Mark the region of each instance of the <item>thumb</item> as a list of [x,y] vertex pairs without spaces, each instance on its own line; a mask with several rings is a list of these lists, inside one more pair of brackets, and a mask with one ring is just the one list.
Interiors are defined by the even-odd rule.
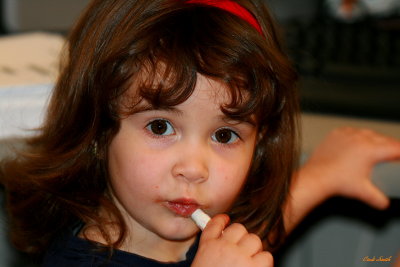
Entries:
[[228,224],[230,220],[229,216],[225,214],[219,214],[215,216],[209,221],[204,229],[200,239],[200,241],[204,241],[212,239],[216,239],[220,237],[222,232]]
[[390,202],[389,198],[377,187],[370,181],[369,180],[361,190],[363,193],[359,195],[358,199],[364,202],[372,207],[376,209],[382,210],[387,208],[389,206]]

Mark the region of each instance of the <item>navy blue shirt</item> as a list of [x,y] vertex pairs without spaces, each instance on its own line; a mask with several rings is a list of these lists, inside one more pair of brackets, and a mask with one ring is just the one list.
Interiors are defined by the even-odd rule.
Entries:
[[51,245],[46,254],[42,266],[45,267],[126,267],[141,266],[158,267],[162,266],[167,267],[179,267],[190,266],[196,253],[198,246],[198,240],[189,250],[186,255],[186,260],[180,262],[170,263],[159,262],[155,260],[147,258],[134,254],[119,250],[114,250],[110,258],[110,251],[99,245],[98,246],[89,241],[79,238],[73,230],[70,230],[63,234]]

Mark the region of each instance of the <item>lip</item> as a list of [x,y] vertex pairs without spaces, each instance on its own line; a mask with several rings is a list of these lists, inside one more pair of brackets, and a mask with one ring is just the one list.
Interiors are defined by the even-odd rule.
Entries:
[[198,208],[201,206],[193,199],[179,198],[181,199],[170,200],[172,201],[167,201],[165,206],[174,213],[179,216],[186,217],[190,217],[193,212]]

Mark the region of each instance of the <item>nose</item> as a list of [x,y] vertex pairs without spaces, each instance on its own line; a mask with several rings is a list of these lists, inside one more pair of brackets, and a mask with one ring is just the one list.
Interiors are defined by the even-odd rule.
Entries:
[[172,174],[175,178],[184,180],[190,183],[201,183],[207,180],[209,176],[208,159],[209,161],[207,150],[198,146],[185,146],[180,153],[172,169]]

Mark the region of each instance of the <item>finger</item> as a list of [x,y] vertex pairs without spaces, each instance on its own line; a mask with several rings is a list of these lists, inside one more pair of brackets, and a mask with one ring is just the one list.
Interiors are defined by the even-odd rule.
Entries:
[[363,188],[363,192],[359,197],[360,200],[366,203],[372,207],[381,210],[385,209],[389,206],[390,202],[389,198],[377,187],[372,183],[373,182],[368,181]]
[[262,251],[263,249],[262,243],[259,237],[255,234],[254,234],[251,233],[244,236],[239,240],[238,245],[247,255],[252,256],[253,256]]
[[241,224],[235,223],[224,229],[224,231],[222,236],[222,240],[223,239],[236,244],[237,243],[246,235],[248,234],[248,233],[247,229]]
[[376,161],[379,162],[384,161],[399,160],[400,158],[400,142],[395,142],[397,141],[389,142],[389,141],[382,145],[376,146],[376,148],[374,152],[376,156]]
[[257,267],[273,267],[274,262],[272,254],[266,251],[262,251],[253,256],[253,261]]
[[225,214],[220,214],[215,216],[208,222],[201,235],[201,240],[206,241],[204,240],[216,239],[220,237],[222,232],[228,224],[230,220],[229,218],[230,217]]
[[394,138],[389,136],[383,135],[379,133],[369,130],[364,130],[363,132],[366,137],[367,141],[373,146],[371,151],[378,161],[391,160],[400,159],[400,140]]

